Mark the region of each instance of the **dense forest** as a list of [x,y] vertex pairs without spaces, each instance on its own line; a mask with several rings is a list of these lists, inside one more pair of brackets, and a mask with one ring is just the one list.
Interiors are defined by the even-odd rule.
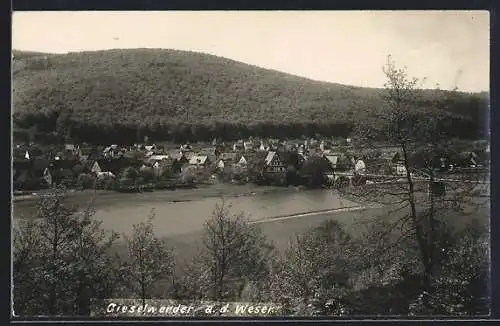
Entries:
[[[315,81],[206,54],[173,50],[136,49],[60,54],[45,54],[14,51],[13,74],[14,139],[51,143],[69,140],[92,143],[132,143],[143,139],[183,141],[208,140],[216,137],[229,140],[251,136],[273,137],[277,138],[320,135],[332,137],[347,137],[358,120],[369,120],[380,110],[384,110],[384,102],[379,89],[362,88]],[[488,94],[472,94],[453,91],[421,90],[416,100],[416,106],[424,117],[430,114],[438,117],[443,130],[451,137],[480,138],[485,136],[488,108]]]

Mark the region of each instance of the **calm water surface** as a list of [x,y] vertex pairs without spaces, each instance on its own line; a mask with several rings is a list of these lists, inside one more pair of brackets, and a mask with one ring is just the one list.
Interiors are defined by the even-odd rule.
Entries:
[[[103,221],[103,227],[120,233],[129,234],[133,225],[146,220],[152,208],[156,214],[153,222],[158,236],[174,236],[199,231],[204,223],[211,215],[216,204],[221,202],[221,198],[206,198],[194,201],[170,203],[166,202],[149,203],[131,202],[120,204],[114,204],[97,210],[95,217]],[[332,191],[320,190],[314,191],[290,192],[276,193],[261,195],[226,198],[225,202],[230,208],[230,212],[235,214],[243,212],[252,220],[256,220],[278,216],[295,214],[318,210],[323,210],[357,206],[357,204],[341,198]]]

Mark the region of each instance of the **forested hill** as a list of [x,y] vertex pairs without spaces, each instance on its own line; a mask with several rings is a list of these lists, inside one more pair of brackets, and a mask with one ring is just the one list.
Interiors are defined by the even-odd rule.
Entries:
[[[64,135],[78,141],[99,142],[133,142],[141,139],[146,135],[153,139],[204,140],[215,137],[228,138],[254,135],[277,137],[322,134],[330,136],[347,136],[355,122],[370,115],[383,105],[377,89],[362,88],[315,81],[206,54],[174,50],[135,49],[61,54],[30,53],[14,51],[13,76],[13,93],[14,119],[17,138],[29,134],[33,137]],[[446,119],[452,121],[450,132],[454,136],[479,137],[475,131],[482,127],[487,105],[487,94],[472,94],[438,91],[424,91],[423,106],[433,106],[433,112],[447,110]]]

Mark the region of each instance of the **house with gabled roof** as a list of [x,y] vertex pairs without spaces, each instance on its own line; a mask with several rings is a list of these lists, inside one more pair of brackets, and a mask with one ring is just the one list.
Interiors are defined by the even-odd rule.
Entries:
[[200,150],[200,154],[203,155],[215,155],[217,150],[217,148],[216,146],[213,146],[209,147],[205,147],[201,149]]
[[254,145],[253,142],[254,141],[244,141],[243,143],[243,147],[245,151],[253,150]]
[[245,167],[247,164],[248,163],[247,160],[244,155],[240,155],[242,156],[239,156],[239,159],[237,163],[236,164],[242,167]]
[[276,151],[269,151],[266,156],[264,160],[264,173],[282,173],[286,171],[286,168],[284,164]]
[[73,144],[65,144],[65,150],[68,151],[74,152],[75,151],[78,149],[78,146]]
[[220,154],[219,159],[223,160],[227,162],[234,162],[236,159],[236,155],[238,155],[234,152],[224,152],[226,153],[221,153],[221,156]]
[[175,160],[183,164],[189,162],[189,160],[187,157],[186,152],[182,151],[178,151],[180,152],[173,152],[169,154],[170,157]]
[[48,167],[44,169],[43,174],[43,178],[49,186],[52,186],[53,184],[53,179],[51,171],[50,171],[49,167]]
[[119,174],[127,167],[131,166],[132,162],[124,158],[118,159],[99,159],[94,161],[91,168],[91,172],[97,174],[103,172],[110,172],[115,175]]
[[154,162],[159,161],[166,160],[170,158],[170,156],[165,154],[166,155],[153,155],[149,156],[147,160],[154,163]]
[[174,169],[174,165],[176,161],[176,160],[172,158],[156,161],[152,164],[154,175],[155,177],[159,177],[169,170],[175,172]]
[[366,165],[364,161],[360,159],[358,159],[355,164],[354,169],[356,173],[362,174],[366,172]]
[[218,169],[223,169],[234,164],[236,159],[236,153],[231,152],[227,152],[225,153],[221,153],[218,158],[216,164]]
[[262,151],[267,151],[269,150],[269,146],[263,143],[265,142],[261,141],[260,143],[259,150]]
[[204,155],[193,155],[189,160],[189,165],[200,167],[204,167],[208,166],[209,163],[208,156]]
[[478,155],[474,152],[470,151],[467,151],[459,153],[460,161],[460,165],[464,167],[476,167],[478,164]]
[[327,161],[329,165],[330,165],[333,170],[337,169],[337,165],[339,161],[339,155],[325,155],[323,156]]

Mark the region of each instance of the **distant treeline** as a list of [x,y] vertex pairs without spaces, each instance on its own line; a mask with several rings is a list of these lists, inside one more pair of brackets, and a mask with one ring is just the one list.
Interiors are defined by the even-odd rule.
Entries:
[[[143,141],[145,136],[154,141],[172,141],[179,142],[210,141],[215,138],[226,140],[244,139],[253,136],[276,138],[287,138],[314,137],[319,135],[325,137],[349,137],[352,133],[356,122],[275,122],[271,121],[248,124],[233,122],[218,122],[209,124],[199,123],[169,123],[141,124],[124,124],[109,122],[74,121],[67,117],[55,113],[49,116],[42,114],[29,114],[15,120],[14,139],[17,141],[47,143],[62,143],[66,141],[83,142],[102,145],[111,143],[130,144]],[[442,121],[440,131],[451,138],[474,139],[486,137],[485,126],[471,119],[452,117]]]

